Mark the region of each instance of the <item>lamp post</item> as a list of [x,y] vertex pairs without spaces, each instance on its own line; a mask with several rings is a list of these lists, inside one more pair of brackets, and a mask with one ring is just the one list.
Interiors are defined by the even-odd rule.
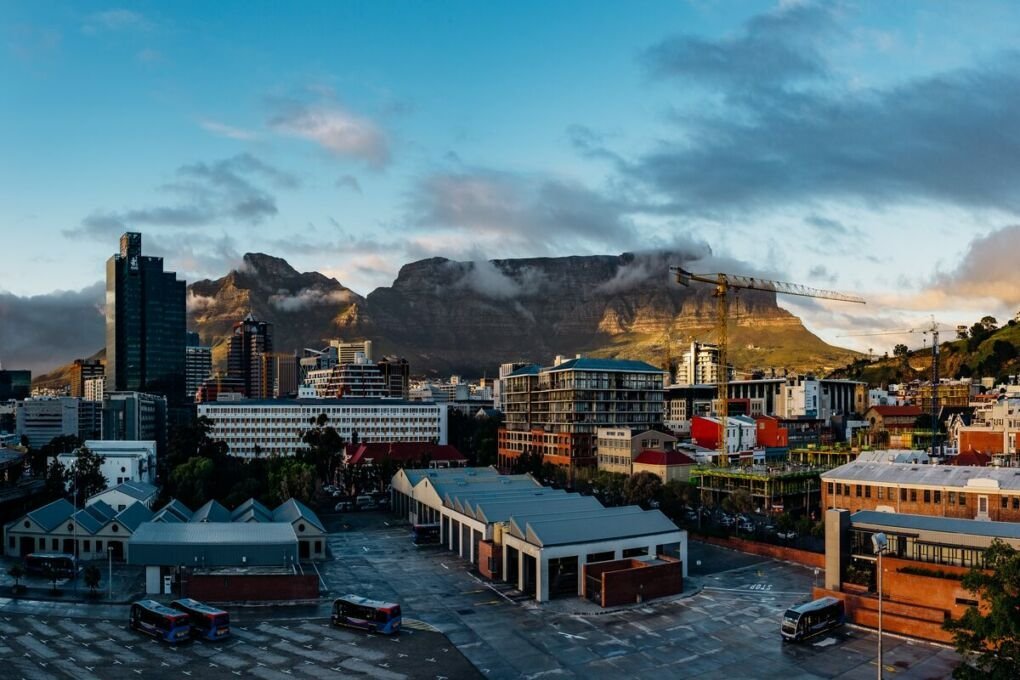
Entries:
[[874,552],[877,556],[877,567],[878,573],[877,578],[878,600],[878,637],[877,660],[877,676],[878,680],[882,680],[883,660],[882,633],[882,554],[888,550],[888,541],[885,533],[877,533],[872,536],[872,543]]
[[109,598],[112,602],[112,557],[113,549],[112,545],[107,547],[108,557],[108,588]]

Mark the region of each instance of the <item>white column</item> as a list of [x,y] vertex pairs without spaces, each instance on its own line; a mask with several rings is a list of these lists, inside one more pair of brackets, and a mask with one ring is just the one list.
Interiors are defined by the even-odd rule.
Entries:
[[524,592],[525,588],[524,557],[524,553],[523,550],[518,549],[518,590]]
[[548,564],[548,559],[541,555],[536,560],[536,600],[540,602],[544,602],[549,600]]

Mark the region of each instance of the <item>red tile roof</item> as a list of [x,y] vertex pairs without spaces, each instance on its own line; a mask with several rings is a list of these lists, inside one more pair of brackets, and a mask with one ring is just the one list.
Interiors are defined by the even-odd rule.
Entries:
[[973,451],[966,451],[949,459],[953,465],[962,466],[986,466],[990,464],[991,460],[991,456],[987,454]]
[[634,460],[635,463],[650,465],[670,466],[671,465],[697,465],[696,461],[682,452],[678,451],[646,450],[641,452]]
[[919,416],[922,412],[918,406],[914,405],[876,405],[870,409],[883,416]]
[[381,443],[370,443],[348,444],[345,451],[348,457],[348,462],[352,464],[377,460],[389,459],[399,462],[416,462],[426,457],[435,462],[466,463],[467,459],[452,445],[440,445],[424,442],[385,442]]

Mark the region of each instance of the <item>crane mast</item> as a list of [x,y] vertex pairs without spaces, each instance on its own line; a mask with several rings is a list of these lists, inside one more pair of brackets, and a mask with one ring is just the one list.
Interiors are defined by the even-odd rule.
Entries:
[[718,444],[719,464],[728,459],[727,441],[729,408],[728,328],[729,312],[729,296],[731,291],[738,292],[743,289],[806,297],[825,299],[861,304],[865,304],[865,300],[857,296],[833,291],[813,288],[797,284],[745,276],[721,273],[711,274],[694,274],[678,266],[671,266],[670,270],[675,276],[677,284],[689,286],[691,282],[711,284],[715,287],[713,295],[716,299],[716,335],[718,339],[719,372],[717,378],[719,412],[718,417],[721,432]]

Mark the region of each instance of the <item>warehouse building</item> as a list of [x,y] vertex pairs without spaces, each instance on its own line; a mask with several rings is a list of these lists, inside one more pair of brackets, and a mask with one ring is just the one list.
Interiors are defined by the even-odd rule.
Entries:
[[681,575],[686,573],[687,535],[657,510],[646,511],[636,506],[605,508],[595,498],[542,486],[531,475],[500,475],[493,467],[437,470],[399,470],[392,480],[393,510],[415,524],[438,525],[440,543],[477,567],[482,576],[509,582],[539,601],[583,594],[584,565],[627,559],[652,560],[662,556],[677,562]]

